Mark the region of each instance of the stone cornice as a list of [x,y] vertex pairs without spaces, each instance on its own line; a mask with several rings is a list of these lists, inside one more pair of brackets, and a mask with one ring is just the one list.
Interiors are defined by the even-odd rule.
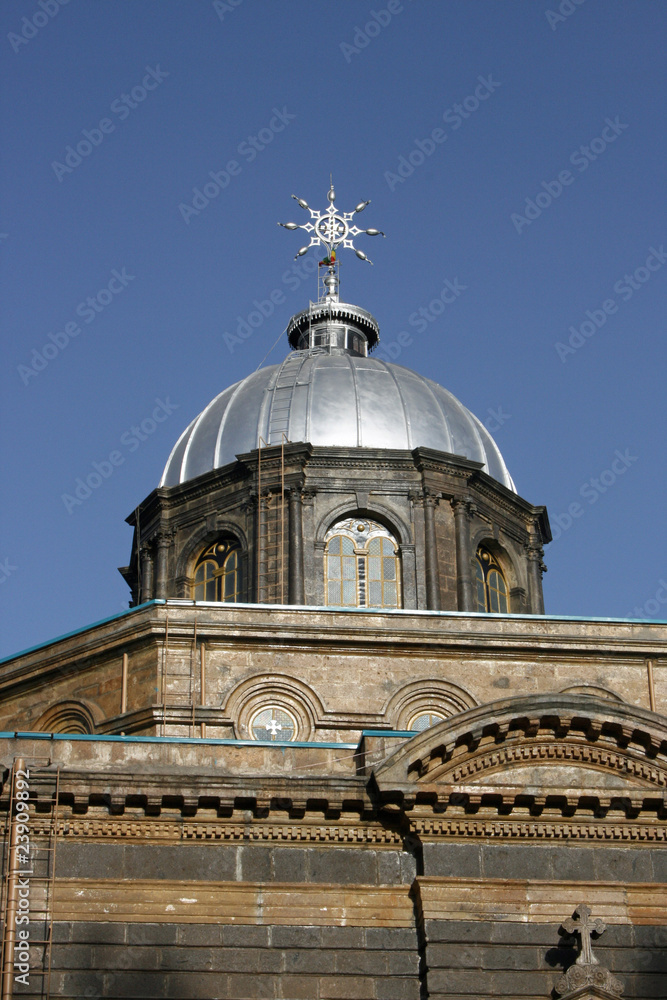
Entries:
[[137,608],[120,617],[81,630],[5,660],[0,666],[0,690],[7,684],[57,672],[80,669],[82,660],[94,656],[131,652],[136,643],[163,643],[167,615],[169,619],[170,640],[191,639],[196,616],[199,639],[209,642],[263,644],[278,648],[287,645],[302,649],[391,649],[400,647],[403,654],[428,654],[440,656],[448,650],[465,659],[481,651],[502,658],[530,655],[557,658],[596,655],[618,658],[648,657],[655,661],[653,669],[660,669],[662,658],[667,666],[667,627],[658,623],[628,622],[600,619],[558,619],[545,617],[512,615],[498,617],[441,612],[395,612],[335,611],[309,607],[275,608],[269,605],[195,605],[189,600],[172,600]]

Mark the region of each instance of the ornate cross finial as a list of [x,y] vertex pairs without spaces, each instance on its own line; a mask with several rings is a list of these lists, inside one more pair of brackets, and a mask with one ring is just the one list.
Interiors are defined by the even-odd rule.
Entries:
[[332,180],[327,196],[330,206],[322,213],[310,208],[306,201],[292,194],[299,206],[310,213],[311,221],[303,226],[292,222],[278,224],[289,230],[302,229],[311,234],[309,243],[301,248],[295,256],[295,259],[305,254],[311,246],[323,245],[327,251],[327,257],[323,263],[330,267],[336,262],[336,251],[340,246],[352,249],[359,259],[372,263],[363,252],[354,247],[352,238],[362,233],[372,236],[386,236],[377,229],[361,229],[351,224],[354,215],[363,211],[370,201],[365,201],[358,204],[353,212],[341,213],[335,207],[335,192]]
[[574,914],[580,918],[578,922],[571,918],[564,920],[562,926],[568,934],[578,934],[580,938],[580,953],[576,960],[576,964],[583,965],[594,965],[599,964],[592,951],[591,934],[601,934],[606,930],[606,926],[602,920],[597,918],[591,922],[590,918],[593,911],[583,903],[575,909]]
[[580,951],[575,963],[569,967],[556,983],[555,990],[563,1000],[584,1000],[588,997],[597,997],[617,1000],[623,992],[623,983],[599,963],[592,952],[591,937],[593,933],[602,934],[607,927],[601,919],[590,920],[592,910],[583,903],[573,911],[578,920],[570,918],[562,922],[562,929],[568,934],[578,934],[581,940]]

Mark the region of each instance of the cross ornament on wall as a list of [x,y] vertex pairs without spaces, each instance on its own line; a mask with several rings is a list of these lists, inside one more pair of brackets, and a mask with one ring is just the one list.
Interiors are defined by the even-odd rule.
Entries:
[[574,915],[580,918],[576,922],[572,917],[562,922],[562,927],[569,935],[578,934],[580,938],[580,953],[576,960],[577,965],[598,965],[598,961],[593,954],[591,937],[593,933],[600,935],[606,930],[606,926],[601,919],[590,920],[592,910],[583,903],[575,909]]
[[282,730],[282,726],[274,719],[267,723],[265,728],[269,732],[272,737],[276,736],[278,732]]

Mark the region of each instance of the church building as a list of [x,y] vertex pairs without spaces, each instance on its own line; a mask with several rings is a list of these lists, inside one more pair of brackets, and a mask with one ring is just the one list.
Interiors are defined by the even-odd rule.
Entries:
[[323,247],[317,298],[288,322],[289,356],[222,390],[176,440],[158,485],[127,519],[135,530],[128,565],[120,569],[131,591],[130,610],[0,661],[0,817],[3,823],[2,1000],[13,997],[212,998],[287,1000],[634,1000],[667,997],[667,628],[658,622],[546,616],[542,584],[544,547],[551,537],[546,509],[520,497],[498,448],[483,424],[444,387],[405,367],[373,357],[381,332],[372,313],[341,299],[337,254],[345,248],[368,260],[353,240],[382,233],[356,225],[368,202],[347,213],[337,210],[333,185],[322,213],[295,199],[310,221],[284,227],[307,231],[310,247]]

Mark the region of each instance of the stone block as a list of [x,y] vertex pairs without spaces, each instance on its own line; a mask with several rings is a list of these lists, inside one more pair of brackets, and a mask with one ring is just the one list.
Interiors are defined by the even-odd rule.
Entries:
[[493,945],[491,946],[481,946],[477,949],[476,962],[482,969],[491,970],[523,970],[534,971],[543,968],[544,963],[543,952],[536,947],[520,946],[507,947],[502,945]]
[[595,850],[591,848],[567,847],[558,846],[551,849],[553,860],[552,866],[554,878],[560,880],[586,880],[590,878],[590,874],[594,869]]
[[379,948],[389,950],[408,950],[417,948],[417,937],[415,928],[374,927],[366,929],[366,947],[370,949]]
[[444,969],[464,969],[479,968],[482,948],[478,945],[455,943],[429,944],[426,949],[426,962],[429,970]]
[[[224,996],[229,1000],[273,1000],[277,995],[279,977],[267,975],[258,975],[250,976],[237,974],[228,976],[228,992],[219,996]],[[181,999],[190,994],[182,993]]]
[[321,1000],[371,1000],[375,997],[374,980],[365,977],[336,976],[320,979],[319,992]]
[[321,927],[321,946],[325,948],[348,949],[364,947],[365,940],[364,929],[359,927],[340,927]]
[[266,926],[252,925],[224,925],[219,928],[222,935],[222,942],[224,947],[267,947],[270,943],[271,928]]
[[[53,943],[59,943],[66,942],[71,940],[71,936],[73,924],[71,922],[61,921],[53,922],[52,929],[52,939]],[[86,924],[81,926],[87,927],[91,925]]]
[[58,876],[62,878],[112,878],[119,879],[123,877],[124,857],[124,849],[126,845],[122,844],[63,842],[59,844],[57,854]]
[[321,944],[321,928],[317,926],[292,927],[288,926],[274,926],[271,933],[271,943],[274,948],[291,949],[319,948]]
[[400,855],[401,877],[401,882],[404,884],[412,884],[412,883],[417,875],[417,860],[415,856],[407,852],[402,852]]
[[667,953],[667,926],[641,925],[634,926],[634,939],[637,947],[644,948],[653,948],[664,949]]
[[[174,992],[166,992],[170,977],[162,973],[134,972],[115,972],[107,975],[105,985],[106,991],[99,996],[112,997],[116,1000],[123,998],[140,998],[174,997]],[[188,991],[187,996],[193,998],[198,995]],[[67,996],[78,996],[68,992]]]
[[201,947],[168,946],[160,949],[151,949],[158,953],[159,957],[157,967],[164,971],[175,972],[203,972],[213,969],[217,971],[225,970],[223,966],[214,965],[213,957],[220,954],[220,949]]
[[310,852],[310,880],[315,883],[363,884],[372,885],[377,884],[377,874],[376,851],[362,848],[357,850],[333,848],[315,849]]
[[221,947],[223,938],[223,929],[220,925],[214,924],[198,923],[194,924],[168,925],[161,925],[164,927],[175,926],[176,932],[176,943],[181,946],[200,947]]
[[128,925],[117,922],[94,922],[72,922],[71,938],[72,942],[98,944],[111,944],[122,945],[127,941]]
[[482,869],[483,875],[490,878],[517,879],[549,879],[553,877],[552,858],[553,849],[548,846],[508,845],[492,844],[494,845],[483,845],[481,849]]
[[664,849],[660,850],[654,850],[650,851],[651,856],[655,882],[664,884],[667,883],[667,850]]
[[273,851],[273,876],[276,882],[303,882],[308,880],[307,865],[309,851],[301,848],[282,848],[276,847]]
[[113,971],[118,970],[134,970],[149,972],[160,968],[160,951],[154,947],[107,945],[94,945],[91,967],[96,969]]
[[288,1000],[315,1000],[318,996],[318,990],[319,980],[317,976],[284,975],[279,978],[279,996]]
[[416,947],[412,950],[406,951],[393,950],[387,954],[387,971],[389,975],[402,976],[417,976],[419,971],[419,953]]
[[[558,935],[559,920],[555,919],[553,924],[530,921],[526,923],[506,920],[491,921],[489,940],[493,943],[510,945],[531,944],[544,948],[556,947],[562,939]],[[563,920],[567,917],[568,913],[564,913]]]
[[324,952],[320,950],[311,948],[312,949],[287,950],[283,952],[284,971],[288,973],[332,973],[336,971],[336,960],[341,956],[331,950]]
[[391,885],[400,884],[402,880],[401,875],[400,858],[397,852],[390,851],[377,851],[378,882],[382,885]]
[[[92,1000],[113,995],[118,996],[120,995],[107,993],[106,978],[104,974],[88,970],[82,971],[59,973],[52,970],[51,979],[51,996],[60,996],[70,998],[92,998]],[[161,996],[157,992],[154,996]]]
[[166,974],[166,987],[164,993],[150,993],[144,994],[136,993],[132,997],[168,998],[172,1000],[182,1000],[186,998],[190,1000],[208,1000],[212,997],[228,997],[228,983],[229,977],[223,974],[213,973],[172,973]]
[[[179,925],[166,923],[136,923],[126,924],[126,940],[129,945],[142,945],[146,946],[167,945],[176,945]],[[124,925],[106,925],[110,926],[117,926],[122,930]]]
[[271,860],[272,849],[261,846],[251,846],[245,845],[238,848],[241,864],[241,881],[260,882],[268,882],[272,881]]
[[458,844],[426,843],[423,847],[424,876],[461,877],[480,877],[482,873],[481,864],[481,846],[474,844]]
[[[460,920],[452,921],[426,920],[425,925],[425,934],[428,942],[490,942],[493,923],[486,921],[472,921]],[[513,927],[518,925],[512,923]]]
[[90,944],[76,944],[68,943],[66,944],[54,945],[52,952],[52,968],[64,970],[65,969],[90,969],[95,967],[92,960],[93,956],[93,946]]
[[386,975],[388,971],[387,964],[387,954],[379,950],[372,951],[367,949],[360,951],[341,951],[335,954],[335,971],[342,974],[371,976]]
[[421,995],[420,990],[420,980],[415,976],[414,978],[402,978],[380,979],[376,980],[376,996],[382,1000],[419,1000]]
[[594,872],[596,878],[602,880],[626,882],[635,882],[639,881],[652,882],[654,878],[652,859],[652,852],[639,849],[609,848],[605,847],[594,852],[595,858]]
[[157,845],[129,844],[124,846],[125,858],[124,874],[126,878],[151,879],[159,880],[172,878],[176,875],[181,879],[196,882],[209,880],[216,881],[234,880],[236,876],[236,848],[225,845],[188,843],[175,845],[161,844]]

